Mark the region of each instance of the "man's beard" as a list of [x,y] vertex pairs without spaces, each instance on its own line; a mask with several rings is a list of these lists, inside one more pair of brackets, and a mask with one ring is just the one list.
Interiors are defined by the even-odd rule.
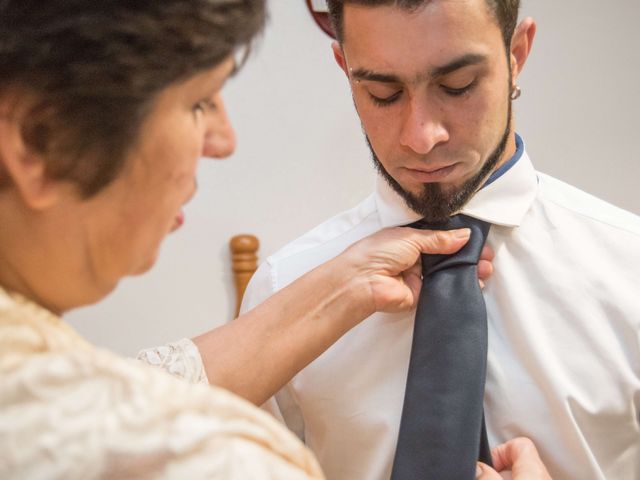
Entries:
[[387,172],[374,151],[369,138],[365,135],[367,143],[370,149],[375,167],[387,182],[403,199],[408,207],[420,215],[429,223],[444,223],[453,214],[459,211],[472,197],[484,181],[491,173],[503,155],[511,132],[511,101],[509,98],[507,120],[504,132],[497,146],[488,157],[478,172],[459,187],[450,191],[445,191],[439,183],[429,183],[423,184],[423,190],[418,194],[414,194],[406,190]]

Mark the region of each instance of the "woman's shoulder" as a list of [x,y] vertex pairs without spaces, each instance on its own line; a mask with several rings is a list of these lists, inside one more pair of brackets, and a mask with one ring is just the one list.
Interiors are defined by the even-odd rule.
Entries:
[[38,322],[19,322],[19,318],[4,314],[0,320],[0,343],[9,350],[1,350],[0,409],[0,477],[5,478],[119,478],[123,476],[175,472],[169,478],[237,478],[233,472],[243,472],[244,478],[262,478],[245,469],[252,461],[268,470],[281,472],[282,478],[312,478],[320,473],[314,459],[298,440],[267,414],[229,392],[204,385],[192,385],[138,361],[121,357],[83,342],[61,341],[66,335],[60,332],[57,343],[47,348],[46,332]]

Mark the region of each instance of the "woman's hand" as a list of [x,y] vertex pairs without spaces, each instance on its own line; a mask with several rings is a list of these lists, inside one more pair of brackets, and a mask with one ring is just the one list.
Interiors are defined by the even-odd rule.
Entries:
[[[374,311],[393,312],[410,310],[416,306],[422,284],[420,255],[424,253],[429,254],[451,254],[456,252],[469,240],[470,229],[443,231],[420,230],[404,227],[396,227],[383,230],[352,245],[343,254],[356,269],[357,276],[368,283],[373,301],[372,304]],[[484,286],[483,280],[487,279],[493,272],[492,261],[493,253],[490,248],[484,247],[478,266],[479,283]]]
[[502,480],[506,479],[521,480],[551,480],[551,477],[541,459],[535,446],[531,440],[523,437],[519,437],[492,449],[492,457],[494,469],[482,463],[478,463],[478,469],[476,478],[482,480]]
[[[409,310],[416,306],[422,284],[420,258],[421,253],[448,254],[456,252],[468,241],[470,231],[430,231],[407,228],[393,228],[381,231],[354,244],[338,256],[310,271],[273,295],[263,303],[229,323],[194,339],[202,357],[209,382],[226,388],[260,405],[273,395],[298,372],[321,354],[350,329],[377,311],[390,312]],[[480,278],[487,278],[491,273],[491,253],[486,249],[478,269]]]

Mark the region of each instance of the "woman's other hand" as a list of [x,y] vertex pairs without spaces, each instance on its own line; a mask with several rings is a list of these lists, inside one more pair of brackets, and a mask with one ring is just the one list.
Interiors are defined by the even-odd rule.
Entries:
[[494,469],[482,463],[479,463],[476,478],[482,480],[502,480],[506,479],[521,480],[551,480],[551,477],[541,459],[535,446],[531,440],[523,437],[519,437],[500,445],[492,450],[492,458],[494,465]]

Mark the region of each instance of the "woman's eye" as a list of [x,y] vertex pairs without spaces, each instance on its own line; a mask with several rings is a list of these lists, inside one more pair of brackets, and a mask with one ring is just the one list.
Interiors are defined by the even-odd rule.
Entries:
[[371,99],[376,105],[381,106],[388,106],[392,104],[397,101],[403,91],[399,91],[389,96],[383,97],[382,98],[372,94],[373,93],[368,93]]
[[214,101],[212,100],[204,100],[197,102],[194,106],[194,111],[200,113],[204,113],[208,111],[214,111],[217,107]]
[[445,85],[441,85],[441,87],[445,93],[451,96],[460,96],[472,90],[476,83],[475,80],[465,86],[457,88],[451,87]]

